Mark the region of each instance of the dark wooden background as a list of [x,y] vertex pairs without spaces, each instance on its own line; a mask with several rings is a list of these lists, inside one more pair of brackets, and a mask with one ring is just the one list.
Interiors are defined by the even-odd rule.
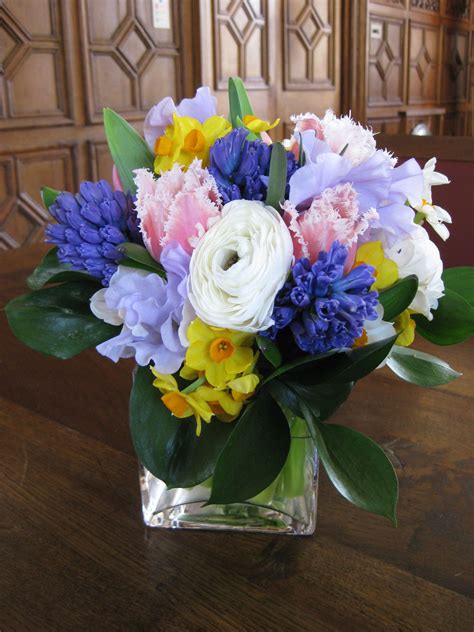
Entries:
[[[220,112],[227,113],[227,77],[238,74],[243,78],[257,113],[264,118],[282,117],[281,135],[288,133],[289,115],[310,110],[322,115],[329,106],[338,112],[351,110],[354,117],[370,123],[379,132],[406,134],[419,122],[426,122],[434,132],[458,136],[457,155],[467,160],[468,145],[462,135],[472,134],[472,72],[474,11],[469,0],[171,0],[170,29],[153,27],[152,0],[0,0],[0,250],[41,241],[47,215],[40,201],[39,188],[45,184],[61,190],[76,190],[82,179],[110,178],[112,164],[103,135],[102,108],[110,105],[140,130],[147,110],[167,94],[178,100],[193,93],[198,85],[209,85],[218,96]],[[401,156],[422,155],[423,138],[411,152],[397,152]],[[436,155],[444,157],[442,143]]]
[[[85,630],[167,631],[338,631],[469,632],[474,621],[473,444],[474,343],[442,348],[417,341],[416,347],[436,353],[465,375],[450,385],[427,390],[401,382],[386,368],[361,381],[334,420],[370,435],[386,449],[396,467],[400,482],[399,527],[355,508],[339,496],[322,472],[316,535],[310,538],[198,532],[173,532],[145,529],[141,520],[137,466],[127,429],[127,403],[131,379],[129,362],[114,365],[91,350],[67,362],[43,356],[22,346],[7,329],[4,313],[0,312],[0,624],[2,632]],[[0,306],[23,290],[25,278],[41,255],[40,247],[0,254]]]

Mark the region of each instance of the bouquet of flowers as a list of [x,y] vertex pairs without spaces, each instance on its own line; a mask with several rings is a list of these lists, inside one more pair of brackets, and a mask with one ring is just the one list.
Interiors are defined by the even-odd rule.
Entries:
[[245,504],[268,508],[275,496],[300,497],[308,453],[317,454],[338,491],[355,505],[389,518],[395,525],[398,487],[395,471],[383,450],[367,437],[347,427],[326,422],[345,400],[358,380],[385,364],[405,381],[424,386],[444,384],[460,375],[443,361],[412,348],[416,334],[442,346],[459,342],[474,334],[473,267],[444,270],[438,249],[429,236],[433,230],[446,240],[450,215],[432,202],[432,186],[449,182],[436,170],[434,157],[422,169],[413,158],[397,167],[397,159],[384,149],[377,149],[374,134],[350,118],[327,111],[322,118],[310,113],[294,115],[291,139],[271,141],[279,122],[260,119],[253,111],[241,79],[229,80],[229,116],[217,114],[216,100],[205,86],[177,105],[168,97],[152,108],[145,119],[144,140],[123,118],[109,108],[104,111],[105,130],[114,165],[113,184],[83,182],[77,194],[43,188],[43,200],[55,222],[46,227],[46,241],[54,245],[27,281],[32,292],[11,301],[6,309],[10,327],[18,338],[35,350],[66,359],[92,346],[116,363],[120,358],[134,358],[137,365],[130,402],[130,426],[134,445],[145,472],[167,490],[206,489],[202,503],[220,508]]

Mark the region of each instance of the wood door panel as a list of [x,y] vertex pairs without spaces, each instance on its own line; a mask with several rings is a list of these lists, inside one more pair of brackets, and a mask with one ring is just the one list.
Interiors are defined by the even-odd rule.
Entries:
[[84,64],[86,75],[87,115],[89,123],[102,122],[102,109],[110,106],[131,120],[143,119],[150,106],[168,94],[178,100],[182,95],[181,82],[182,66],[186,61],[180,42],[180,26],[181,14],[179,3],[172,3],[171,20],[171,29],[154,29],[151,11],[151,2],[143,0],[128,2],[121,0],[80,0],[80,9],[82,16],[82,29]]
[[215,0],[214,5],[214,42],[215,85],[218,90],[227,90],[227,81],[229,76],[240,76],[245,83],[252,89],[267,89],[269,77],[268,60],[268,17],[267,0]]
[[66,68],[68,61],[67,52],[65,46],[64,25],[59,4],[53,0],[40,0],[32,7],[31,0],[5,0],[0,6],[0,66],[3,70],[0,74],[0,129],[10,129],[34,126],[44,126],[62,124],[72,124],[72,111],[68,93],[68,81]]
[[151,0],[0,0],[0,248],[10,248],[41,239],[44,225],[49,219],[40,199],[40,186],[48,185],[58,189],[75,191],[82,180],[104,178],[110,181],[112,162],[107,149],[102,122],[102,108],[109,106],[119,111],[140,129],[147,110],[168,94],[177,100],[191,95],[199,82],[196,50],[196,3],[192,0],[170,1],[170,28],[154,28]]
[[284,29],[284,44],[285,90],[307,90],[316,91],[329,88],[334,88],[336,79],[335,72],[335,39],[333,29],[336,7],[335,0],[300,0],[296,3],[292,0],[285,0],[284,5],[285,16]]
[[413,104],[429,104],[436,103],[438,99],[438,70],[439,60],[438,56],[440,32],[438,28],[418,23],[411,23],[409,31],[409,85],[408,83],[409,94],[408,103]]
[[75,176],[77,168],[76,161],[76,150],[74,146],[49,149],[42,148],[38,150],[18,153],[14,158],[0,159],[0,218],[0,248],[16,247],[23,244],[32,243],[42,239],[44,225],[48,220],[48,214],[41,201],[40,189],[47,181],[50,186],[59,190],[74,190],[77,185]]

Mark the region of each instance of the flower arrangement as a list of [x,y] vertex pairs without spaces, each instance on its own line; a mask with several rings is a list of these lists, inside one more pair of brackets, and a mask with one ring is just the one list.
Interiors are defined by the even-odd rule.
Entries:
[[170,97],[150,109],[145,121],[145,140],[113,110],[104,110],[105,131],[114,163],[113,186],[104,181],[82,183],[77,194],[43,188],[43,200],[55,222],[46,227],[46,241],[54,246],[27,280],[32,293],[13,299],[5,309],[14,334],[33,349],[66,359],[90,347],[114,361],[133,357],[137,366],[130,403],[131,432],[138,458],[151,474],[169,488],[208,487],[207,505],[233,505],[257,498],[265,506],[283,474],[288,495],[300,467],[297,439],[310,439],[337,490],[355,505],[395,521],[398,486],[394,469],[382,449],[362,433],[326,421],[345,400],[358,380],[385,364],[405,381],[431,387],[454,380],[459,374],[442,361],[412,348],[416,335],[441,345],[459,343],[474,333],[473,268],[445,269],[430,230],[446,240],[451,216],[432,202],[431,186],[449,183],[431,159],[422,169],[413,158],[400,165],[387,150],[377,149],[374,134],[347,116],[304,114],[294,116],[292,138],[279,142],[270,140],[280,121],[268,122],[254,114],[241,79],[229,80],[229,117],[218,115],[215,98],[205,86],[176,106]]

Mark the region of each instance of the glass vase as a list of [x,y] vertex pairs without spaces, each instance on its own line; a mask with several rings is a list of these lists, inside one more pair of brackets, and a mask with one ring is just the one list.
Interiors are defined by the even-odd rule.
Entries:
[[146,526],[173,529],[196,529],[227,530],[298,535],[310,535],[314,533],[316,521],[318,477],[318,456],[311,439],[308,435],[305,420],[293,418],[290,423],[292,437],[288,457],[282,470],[272,484],[256,496],[245,502],[225,505],[214,505],[204,506],[210,497],[212,478],[194,487],[167,489],[166,484],[142,466],[140,473],[143,517]]

